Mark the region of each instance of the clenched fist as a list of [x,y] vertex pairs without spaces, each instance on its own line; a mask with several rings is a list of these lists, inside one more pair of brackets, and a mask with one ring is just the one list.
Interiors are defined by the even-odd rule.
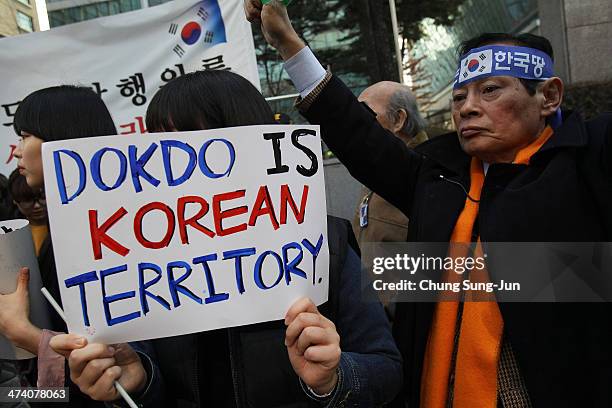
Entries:
[[286,61],[306,46],[305,45],[293,28],[287,13],[287,9],[279,0],[274,0],[263,6],[261,0],[244,0],[244,6],[247,20],[253,23],[260,23],[262,31],[267,42],[273,47],[278,50],[282,58]]

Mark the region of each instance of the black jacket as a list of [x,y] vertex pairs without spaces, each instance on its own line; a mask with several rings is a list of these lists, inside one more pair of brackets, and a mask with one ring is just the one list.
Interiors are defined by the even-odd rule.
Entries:
[[[215,350],[222,354],[219,359],[230,363],[232,383],[227,387],[221,383],[212,392],[218,394],[229,388],[230,395],[225,395],[223,405],[233,398],[235,407],[302,408],[326,406],[375,407],[391,400],[398,392],[401,380],[401,366],[399,353],[394,345],[389,326],[380,303],[361,303],[359,260],[352,248],[358,248],[349,221],[328,216],[328,238],[330,257],[328,301],[319,307],[320,312],[334,322],[341,339],[342,354],[340,367],[343,379],[331,400],[315,401],[306,395],[290,363],[284,342],[286,327],[283,320],[226,329],[226,340],[229,344],[225,351],[217,346]],[[201,333],[151,340],[155,354],[150,356],[161,374],[163,385],[151,384],[150,389],[164,388],[164,407],[189,408],[212,406],[211,400],[219,396],[202,395],[202,385],[218,372],[212,364],[202,364],[202,354],[210,355],[210,351],[200,349],[211,333]]]
[[[612,114],[606,114],[587,123],[574,113],[569,116],[542,149],[532,157],[530,165],[494,164],[489,167],[482,191],[478,219],[479,233],[483,242],[579,242],[612,241]],[[375,117],[363,107],[341,81],[333,77],[304,115],[312,123],[321,125],[323,138],[355,178],[403,211],[410,218],[409,241],[432,242],[448,242],[457,219],[465,203],[470,184],[470,157],[461,150],[456,133],[441,136],[421,145],[413,152],[378,124]],[[589,304],[569,303],[501,303],[500,308],[505,324],[505,334],[512,344],[534,407],[612,407],[612,332],[610,305],[606,303]],[[398,304],[394,333],[404,360],[404,399],[409,407],[418,407],[423,358],[434,307],[433,303]],[[463,187],[447,180],[459,182]]]

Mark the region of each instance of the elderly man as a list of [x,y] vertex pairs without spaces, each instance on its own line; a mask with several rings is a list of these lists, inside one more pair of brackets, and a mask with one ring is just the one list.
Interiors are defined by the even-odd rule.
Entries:
[[[383,81],[370,86],[362,92],[358,99],[374,112],[379,123],[386,129],[391,132],[406,144],[408,148],[413,148],[427,140],[427,135],[424,129],[426,124],[419,111],[415,97],[408,87],[392,81]],[[365,242],[390,242],[403,241],[407,238],[408,224],[408,219],[405,214],[369,189],[365,188],[352,223],[354,233],[361,247]],[[389,173],[388,177],[395,177]]]
[[[545,38],[529,35],[485,34],[463,44],[453,91],[452,115],[458,132],[431,140],[412,151],[378,124],[375,118],[336,77],[326,73],[292,28],[285,9],[277,0],[264,6],[257,0],[246,0],[245,7],[248,19],[261,22],[266,40],[279,51],[286,63],[285,67],[303,98],[298,106],[310,122],[321,125],[325,141],[356,178],[410,216],[409,240],[425,242],[607,242],[612,240],[612,114],[584,122],[578,114],[560,114],[564,83],[553,75],[552,48]],[[549,303],[445,302],[436,304],[398,304],[394,332],[404,359],[404,403],[410,407],[442,408],[449,407],[611,407],[612,349],[612,329],[609,304]],[[609,279],[601,275],[583,277],[588,285],[609,284]]]

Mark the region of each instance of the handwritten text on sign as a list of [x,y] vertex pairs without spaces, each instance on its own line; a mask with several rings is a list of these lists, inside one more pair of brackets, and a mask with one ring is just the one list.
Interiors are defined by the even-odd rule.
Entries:
[[267,125],[192,132],[148,134],[135,139],[116,136],[70,140],[43,144],[43,155],[46,193],[60,287],[70,331],[87,335],[93,339],[110,343],[176,335],[283,318],[290,304],[300,296],[310,296],[318,305],[327,299],[329,258],[326,235],[326,212],[319,131],[315,126],[275,126]]

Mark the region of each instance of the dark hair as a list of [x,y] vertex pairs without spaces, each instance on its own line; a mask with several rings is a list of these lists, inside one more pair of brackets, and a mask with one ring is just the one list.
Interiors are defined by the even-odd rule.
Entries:
[[7,178],[4,174],[0,174],[0,207],[5,206],[9,207],[12,203],[12,202],[10,198],[10,194],[8,186],[8,182],[9,183]]
[[[483,33],[475,37],[465,41],[460,44],[457,50],[460,59],[472,49],[492,44],[505,42],[520,46],[537,49],[547,54],[554,61],[554,55],[552,46],[549,40],[541,36],[526,33],[515,35],[504,33]],[[520,78],[521,83],[524,85],[527,91],[531,96],[535,95],[537,86],[541,81],[533,80],[529,80]]]
[[171,131],[186,131],[237,126],[275,123],[273,114],[269,106],[261,94],[249,81],[237,74],[228,71],[214,70],[192,72],[169,82],[155,94],[150,103],[146,115],[146,122],[147,128],[150,132]]
[[15,169],[10,175],[8,181],[8,188],[10,195],[14,201],[19,202],[25,201],[32,200],[38,196],[31,187],[27,184],[25,176],[21,175],[18,169]]
[[113,135],[117,133],[113,120],[106,106],[100,97],[91,88],[69,85],[63,85],[38,90],[30,94],[19,104],[14,117],[14,129],[18,136],[23,130],[45,141],[52,141],[104,135]]

